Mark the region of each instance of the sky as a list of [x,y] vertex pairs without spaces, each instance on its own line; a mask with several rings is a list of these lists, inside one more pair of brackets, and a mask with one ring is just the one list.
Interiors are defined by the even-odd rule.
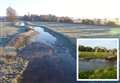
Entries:
[[10,6],[16,10],[18,15],[21,15],[28,14],[28,12],[31,14],[53,14],[59,16],[67,16],[77,18],[119,18],[120,16],[120,0],[0,0],[0,16],[5,16],[6,14],[6,8]]
[[98,39],[100,38],[96,39],[78,39],[78,45],[81,45],[93,47],[93,48],[97,46],[104,47],[108,49],[111,49],[116,48],[117,49],[119,45],[118,42],[118,40],[117,39],[113,39],[107,38],[108,39],[102,38]]

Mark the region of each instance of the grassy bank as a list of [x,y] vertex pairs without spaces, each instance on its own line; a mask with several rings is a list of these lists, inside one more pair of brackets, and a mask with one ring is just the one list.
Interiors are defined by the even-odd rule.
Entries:
[[82,79],[116,79],[117,77],[117,72],[116,68],[112,68],[114,67],[110,68],[98,69],[97,69],[93,71],[80,72],[79,74],[79,78]]
[[92,59],[99,58],[103,59],[109,56],[116,56],[111,53],[105,52],[79,52],[79,57],[82,58],[88,58]]

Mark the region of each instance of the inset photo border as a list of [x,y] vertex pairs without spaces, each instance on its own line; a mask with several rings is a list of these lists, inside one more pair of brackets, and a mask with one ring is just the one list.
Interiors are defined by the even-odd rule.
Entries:
[[[76,51],[77,55],[76,53],[77,58],[76,63],[77,64],[76,69],[76,77],[77,81],[119,81],[119,38],[78,38],[77,41]],[[114,76],[110,76],[111,73]]]

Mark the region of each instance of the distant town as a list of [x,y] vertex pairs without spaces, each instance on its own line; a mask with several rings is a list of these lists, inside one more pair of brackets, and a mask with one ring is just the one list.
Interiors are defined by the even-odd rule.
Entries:
[[0,16],[0,21],[9,21],[8,18],[11,20],[11,19],[15,20],[15,19],[23,21],[35,21],[50,22],[54,22],[69,23],[73,23],[82,24],[86,24],[101,25],[118,25],[119,27],[120,23],[120,18],[106,18],[102,19],[96,18],[92,19],[82,18],[78,18],[76,19],[71,17],[65,16],[60,17],[55,15],[50,14],[46,15],[44,15],[30,14],[28,11],[28,14],[23,15],[25,16],[18,16],[16,12],[16,10],[11,7],[8,7],[6,10],[7,17],[5,16]]

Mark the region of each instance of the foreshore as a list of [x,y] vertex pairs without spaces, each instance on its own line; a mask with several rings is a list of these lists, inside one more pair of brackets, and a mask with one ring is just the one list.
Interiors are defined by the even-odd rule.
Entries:
[[32,30],[29,30],[29,31],[22,33],[21,33],[15,37],[10,41],[8,45],[16,48],[19,48],[25,44],[29,38],[37,34],[37,32]]
[[[18,32],[16,31],[21,28],[18,27],[11,26],[7,29],[14,29],[16,30],[12,32],[10,31],[13,34],[10,34],[15,36],[9,37],[9,41],[7,42],[5,46],[1,47],[0,48],[0,55],[1,59],[0,60],[1,60],[5,63],[1,64],[0,65],[1,66],[3,66],[1,71],[0,74],[1,72],[5,74],[0,78],[0,82],[4,83],[3,82],[5,81],[13,83],[19,83],[19,82],[22,78],[21,76],[25,70],[28,65],[29,61],[18,56],[18,53],[17,53],[19,49],[24,48],[27,43],[27,42],[29,39],[30,38],[35,35],[37,34],[37,32],[30,28],[28,27],[30,26],[26,26],[24,27],[29,29],[25,32],[22,32],[18,34],[14,34]],[[5,32],[2,32],[3,36],[2,34],[1,37],[8,37],[8,33],[6,36],[6,32],[6,31],[9,31],[10,30],[6,30]],[[11,72],[7,72],[6,70],[6,73],[4,68],[6,67],[9,67],[10,71]],[[17,69],[17,66],[11,66],[14,65],[19,65],[20,67],[20,69]],[[9,59],[6,57],[9,56]],[[15,72],[16,70],[16,74]],[[13,28],[10,28],[11,27]]]

